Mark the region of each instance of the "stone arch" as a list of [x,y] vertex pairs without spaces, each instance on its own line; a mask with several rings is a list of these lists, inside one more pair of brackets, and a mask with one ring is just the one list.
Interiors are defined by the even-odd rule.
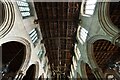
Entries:
[[3,44],[8,42],[15,41],[20,43],[24,45],[25,45],[26,50],[26,54],[25,57],[26,55],[25,60],[22,65],[18,72],[19,73],[21,73],[25,71],[29,63],[31,55],[31,47],[29,42],[27,42],[29,41],[21,37],[6,37],[8,38],[4,38],[2,41],[1,43],[0,41],[0,44]]
[[[6,79],[10,79],[15,77],[18,73],[22,73],[22,69],[23,67],[28,65],[28,61],[30,60],[26,60],[30,58],[29,57],[28,53],[30,50],[29,48],[28,50],[26,45],[28,44],[26,44],[21,41],[17,40],[17,39],[21,39],[19,38],[16,39],[14,40],[7,39],[7,42],[5,39],[3,43],[2,41],[2,53],[3,51],[2,57],[2,61],[3,67],[2,65],[3,75],[3,80],[5,78]],[[7,54],[10,53],[12,54]]]
[[104,78],[104,76],[102,72],[102,71],[97,64],[96,60],[93,53],[93,43],[96,41],[100,39],[104,39],[110,41],[111,41],[111,38],[107,36],[100,35],[96,35],[87,40],[87,47],[86,45],[87,49],[88,62],[89,61],[88,63],[92,69],[95,73],[97,76],[98,74],[98,78]]
[[[116,27],[112,22],[109,16],[109,12],[108,14],[109,10],[109,2],[102,2],[104,3],[99,3],[98,14],[98,16],[99,22],[103,30],[109,35],[113,37],[114,36],[119,33],[119,31]],[[105,1],[106,0],[104,0],[104,1]]]
[[[87,49],[87,52],[88,58],[90,62],[90,65],[91,64],[95,66],[97,66],[95,60],[93,53],[93,49],[92,51],[93,47],[93,43],[98,40],[103,39],[110,41],[111,41],[111,38],[106,36],[100,35],[96,35],[92,37],[88,40],[87,41],[87,47],[86,45]],[[91,63],[92,61],[94,64]]]
[[9,34],[9,32],[12,28],[14,24],[15,20],[15,16],[14,7],[12,3],[10,2],[8,1],[10,0],[1,0],[2,4],[3,2],[5,12],[4,15],[5,13],[4,17],[5,15],[3,23],[0,25],[1,29],[0,27],[0,38],[4,37],[8,32]]

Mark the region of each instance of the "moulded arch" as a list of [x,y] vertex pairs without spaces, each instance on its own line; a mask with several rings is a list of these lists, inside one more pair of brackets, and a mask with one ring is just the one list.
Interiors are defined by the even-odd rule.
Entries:
[[98,67],[96,63],[96,60],[93,54],[93,43],[98,40],[102,39],[106,40],[111,41],[111,38],[107,36],[101,35],[96,35],[87,40],[87,47],[86,45],[87,49],[87,55],[89,60],[89,64],[94,65],[91,67]]
[[74,55],[72,58],[73,65],[75,70],[77,69],[77,61]]
[[[17,59],[19,59],[19,57],[21,58],[22,62],[21,63],[22,64],[24,61],[25,60],[25,56],[26,56],[26,48],[25,48],[25,45],[19,42],[16,41],[10,41],[10,42],[7,42],[2,44],[2,62],[3,62],[3,64],[8,64],[9,63],[10,65],[11,61],[13,61],[19,55],[18,53],[20,53],[21,56],[18,57]],[[21,57],[21,56],[23,56]],[[14,50],[15,49],[15,50]],[[17,61],[17,60],[16,61]]]
[[[120,47],[111,43],[110,41],[104,39],[100,39],[96,41],[95,41],[93,45],[94,46],[93,49],[94,53],[93,51],[94,55],[95,59],[96,57],[96,61],[99,66],[101,69],[104,74],[106,70],[113,70],[117,72],[115,73],[119,72],[119,66],[118,68],[120,58],[119,57]],[[111,73],[113,73],[112,71]],[[117,52],[114,52],[115,51]],[[106,54],[108,55],[105,55]]]
[[91,37],[87,40],[87,43],[91,44],[89,43],[94,43],[96,41],[100,39],[104,39],[109,41],[113,40],[108,36],[102,35],[95,35]]
[[[119,33],[119,30],[117,28],[112,22],[109,16],[109,12],[108,14],[109,10],[109,2],[102,2],[104,3],[99,3],[98,14],[98,19],[101,26],[104,31],[109,35],[113,37],[114,36]],[[103,0],[106,1],[108,0]]]
[[96,59],[93,53],[94,53],[93,50],[93,43],[98,40],[102,39],[106,40],[111,41],[111,38],[107,36],[101,35],[96,35],[87,40],[87,47],[86,45],[87,49],[87,53],[88,59],[89,60],[88,65],[89,63],[92,69],[95,69],[95,72],[97,69],[97,74],[102,78],[104,78],[104,76],[101,69],[99,67],[96,61]]
[[0,25],[1,26],[0,31],[0,38],[4,37],[8,32],[9,34],[9,32],[12,28],[14,24],[15,20],[15,16],[14,7],[12,3],[13,2],[11,2],[8,0],[1,0],[4,5],[5,9],[4,7],[5,11],[5,17],[3,22],[2,25]]
[[3,51],[2,58],[3,56],[2,61],[2,65],[3,63],[2,69],[3,71],[1,72],[5,75],[1,75],[3,76],[3,79],[16,78],[15,76],[19,76],[17,74],[21,73],[20,76],[22,75],[21,69],[23,66],[23,65],[25,62],[27,54],[26,55],[27,50],[25,45],[22,43],[18,41],[14,40],[13,41],[9,41],[5,42],[2,43],[2,53]]
[[19,73],[20,72],[21,73],[25,71],[27,66],[28,66],[30,60],[31,54],[31,47],[29,42],[27,42],[29,41],[21,37],[6,37],[8,38],[4,38],[0,43],[1,44],[2,44],[13,41],[18,42],[24,45],[25,45],[26,52],[25,59],[25,60],[22,65],[18,72]]

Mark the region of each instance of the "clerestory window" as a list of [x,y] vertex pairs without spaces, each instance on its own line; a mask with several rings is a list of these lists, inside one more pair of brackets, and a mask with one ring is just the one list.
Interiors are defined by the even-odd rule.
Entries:
[[89,0],[83,0],[81,7],[81,14],[84,16],[90,17],[91,16],[94,14],[95,8],[97,1],[98,0],[91,0],[93,1]]
[[88,33],[88,31],[82,27],[81,28],[79,32],[80,40],[81,44],[83,44],[86,40]]
[[17,0],[17,4],[21,13],[22,17],[25,18],[31,16],[31,11],[29,3],[28,4],[27,0]]
[[30,31],[29,35],[31,39],[33,44],[36,45],[36,43],[37,43],[39,38],[38,33],[38,32],[37,28],[34,28],[34,29]]

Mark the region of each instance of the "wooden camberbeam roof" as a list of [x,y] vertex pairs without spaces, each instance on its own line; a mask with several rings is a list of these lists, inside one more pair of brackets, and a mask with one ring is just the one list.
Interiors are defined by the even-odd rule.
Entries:
[[[76,30],[77,30],[79,18],[80,8],[80,4],[82,3],[74,2],[52,2],[36,2],[35,5],[41,30],[43,37],[43,41],[45,44],[47,55],[50,62],[51,67],[53,63],[54,67],[52,67],[53,70],[57,70],[57,67],[60,66],[60,71],[69,74],[70,68],[70,66],[72,62],[72,55],[74,54],[73,49],[73,48],[75,41]],[[65,65],[66,63],[66,67]]]

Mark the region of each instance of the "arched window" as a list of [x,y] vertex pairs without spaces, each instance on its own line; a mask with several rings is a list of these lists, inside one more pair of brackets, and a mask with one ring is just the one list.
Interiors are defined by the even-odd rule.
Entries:
[[71,72],[72,76],[75,76],[74,68],[72,64],[71,65]]
[[77,30],[77,37],[78,39],[81,44],[84,44],[86,40],[88,35],[88,31],[84,28],[79,25],[78,29]]
[[21,13],[22,17],[25,18],[31,16],[31,11],[29,3],[28,4],[27,0],[17,0],[17,4]]
[[83,44],[86,40],[88,32],[88,31],[82,27],[81,28],[79,33],[80,35],[81,43]]
[[35,47],[38,42],[39,38],[39,34],[37,28],[35,28],[31,30],[29,34],[33,44],[34,44]]
[[81,10],[81,14],[84,16],[90,17],[91,16],[94,14],[96,4],[97,0],[91,0],[93,1],[89,0],[84,0],[82,1]]
[[77,68],[77,61],[74,55],[72,58],[73,64],[75,71]]
[[77,46],[77,44],[75,44],[74,49],[75,55],[78,61],[80,59],[81,55],[80,51]]
[[14,23],[15,18],[15,14],[13,4],[7,0],[0,0],[0,36],[1,38],[5,36],[12,28]]

